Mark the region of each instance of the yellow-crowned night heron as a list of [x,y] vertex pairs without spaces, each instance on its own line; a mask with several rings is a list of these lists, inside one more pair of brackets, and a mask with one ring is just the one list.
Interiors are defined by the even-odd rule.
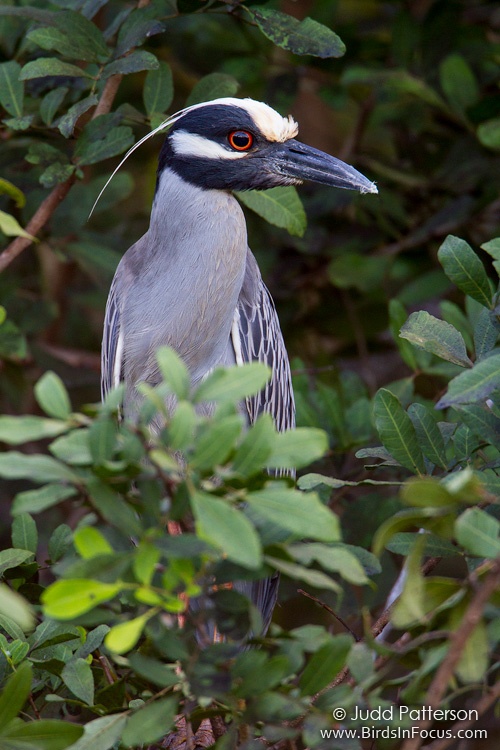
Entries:
[[[294,427],[294,405],[289,363],[273,301],[263,281],[256,261],[248,247],[245,217],[231,190],[265,189],[282,185],[298,185],[304,180],[375,194],[377,187],[352,167],[335,158],[295,140],[299,128],[291,117],[284,118],[266,104],[249,99],[223,98],[184,109],[157,129],[171,125],[161,150],[149,231],[126,252],[116,271],[107,303],[102,350],[102,395],[123,380],[126,386],[124,412],[133,415],[140,400],[134,386],[143,381],[156,385],[160,379],[155,353],[162,344],[172,346],[187,364],[194,387],[217,365],[232,365],[261,360],[272,368],[272,379],[264,392],[247,401],[248,420],[252,423],[263,410],[271,414],[279,431]],[[267,629],[277,597],[277,578],[237,585],[259,609]]]

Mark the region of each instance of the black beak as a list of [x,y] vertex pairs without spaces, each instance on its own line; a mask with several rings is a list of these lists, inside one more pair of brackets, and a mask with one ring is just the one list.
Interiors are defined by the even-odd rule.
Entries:
[[299,180],[308,180],[339,188],[357,190],[362,193],[379,193],[376,185],[355,169],[342,161],[323,152],[292,139],[282,144],[276,144],[273,149],[273,163],[272,170],[277,174]]

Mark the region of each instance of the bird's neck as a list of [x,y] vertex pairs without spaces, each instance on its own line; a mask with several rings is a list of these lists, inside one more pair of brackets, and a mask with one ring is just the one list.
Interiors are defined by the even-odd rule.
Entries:
[[186,361],[195,380],[220,361],[229,342],[230,330],[242,285],[246,266],[247,246],[246,223],[240,206],[230,193],[216,190],[205,190],[189,184],[166,167],[161,175],[156,192],[147,239],[149,262],[142,265],[142,282],[149,291],[149,297],[144,310],[144,324],[151,325],[162,339],[154,343],[172,345]]

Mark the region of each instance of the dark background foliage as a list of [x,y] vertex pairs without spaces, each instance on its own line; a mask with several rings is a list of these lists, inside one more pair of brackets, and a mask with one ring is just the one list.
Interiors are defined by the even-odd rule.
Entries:
[[[359,663],[373,658],[376,648],[368,634],[385,601],[404,556],[409,556],[412,586],[393,624],[416,639],[434,631],[454,632],[470,610],[480,616],[487,604],[474,600],[476,567],[483,584],[498,554],[499,440],[497,390],[498,278],[500,211],[500,95],[499,91],[500,17],[496,2],[327,0],[262,4],[171,0],[134,4],[88,0],[25,3],[10,0],[0,8],[0,212],[0,303],[0,407],[5,416],[32,415],[68,420],[61,380],[76,412],[99,399],[99,352],[104,306],[111,278],[121,254],[147,230],[161,135],[147,141],[117,173],[89,219],[90,209],[121,153],[171,113],[190,103],[225,95],[252,96],[296,117],[300,139],[350,162],[378,183],[379,195],[361,195],[306,184],[298,190],[307,216],[307,229],[296,196],[282,193],[271,208],[262,197],[243,196],[252,248],[277,305],[294,372],[299,426],[328,433],[328,450],[314,468],[324,479],[302,478],[302,489],[315,488],[341,519],[343,542],[382,554],[381,573],[370,558],[359,558],[376,585],[366,586],[350,570],[341,592],[316,586],[323,608],[296,590],[305,584],[296,570],[283,580],[275,622],[285,630],[313,624],[323,627],[313,648],[304,647],[294,662],[284,645],[267,645],[278,661],[286,653],[290,663],[270,679],[267,700],[291,699],[290,680],[299,679],[303,697],[330,685],[330,697],[310,714],[297,747],[318,746],[318,730],[333,705],[356,700],[354,682],[375,702],[397,700],[399,679],[407,702],[479,700],[495,682],[498,600],[490,599],[483,631],[476,630],[470,653],[489,653],[476,672],[463,666],[440,688],[432,680],[445,656],[427,647],[392,652],[392,669],[377,678]],[[346,627],[331,617],[330,607],[365,641],[350,659],[350,699],[334,681],[347,659],[342,642],[332,649],[329,680],[315,684],[303,667],[306,652],[317,651],[327,630],[344,635]],[[39,561],[55,560],[53,531],[63,522],[75,529],[84,515],[80,496],[61,505],[49,502],[39,524]],[[9,508],[16,493],[49,480],[36,470],[13,469],[16,459],[7,456],[0,475],[8,480],[0,490],[5,548],[11,546]],[[11,558],[11,585],[37,606],[41,592],[55,577],[64,580],[64,565],[33,579],[32,559]],[[307,709],[275,704],[267,715],[249,687],[244,721],[254,728],[268,720],[268,738],[283,741],[275,726]],[[27,455],[46,448],[35,439],[56,435],[14,420],[2,423],[4,443],[23,443]],[[31,716],[59,716],[43,702],[49,687],[46,673]],[[75,685],[54,666],[52,690],[67,699]],[[128,698],[144,699],[143,668],[132,665],[136,680]],[[117,693],[97,714],[114,716],[127,702]],[[439,575],[425,583],[419,565],[432,554]],[[11,548],[32,550],[21,538],[30,524],[22,515]],[[97,411],[87,409],[70,428],[86,430]],[[450,614],[433,620],[424,606],[427,598]],[[415,539],[420,526],[430,533],[426,555]],[[445,596],[442,579],[457,582],[455,603]],[[102,457],[92,452],[93,470],[104,484],[111,481],[99,468]],[[48,381],[34,393],[34,384],[49,370],[62,379]],[[321,440],[310,432],[311,461],[319,456]],[[137,457],[128,452],[128,481],[138,472]],[[37,235],[37,243],[22,245],[22,227]],[[401,483],[416,474],[403,488],[365,483],[372,480]],[[445,481],[468,468],[460,488]],[[448,382],[464,371],[472,382],[455,381],[445,397]],[[258,492],[264,480],[250,479],[246,490]],[[38,513],[35,501],[25,499],[21,509]],[[235,692],[226,715],[236,721]],[[149,634],[163,657],[174,658],[158,644],[155,632]],[[453,518],[461,513],[467,522],[453,530]],[[290,561],[296,552],[285,546],[279,554]],[[293,25],[309,17],[323,26]],[[206,668],[220,669],[217,654]],[[133,613],[128,601],[118,618]],[[200,672],[192,677],[196,699]],[[70,453],[56,456],[73,466]],[[109,408],[99,419],[113,421]],[[104,616],[92,624],[113,623]],[[485,546],[475,544],[480,530]]]

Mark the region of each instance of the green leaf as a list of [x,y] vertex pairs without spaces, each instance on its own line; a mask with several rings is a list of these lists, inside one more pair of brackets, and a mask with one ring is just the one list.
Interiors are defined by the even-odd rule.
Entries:
[[79,101],[69,108],[65,114],[59,120],[57,125],[60,132],[65,138],[69,138],[73,133],[77,122],[82,115],[98,103],[98,97],[94,94],[91,95]]
[[123,745],[134,747],[148,745],[155,742],[168,734],[169,730],[172,729],[177,711],[178,699],[171,696],[150,703],[143,706],[133,713],[128,720],[122,739]]
[[80,466],[85,466],[92,463],[89,444],[89,428],[82,428],[73,430],[66,435],[57,439],[50,444],[49,449],[54,456],[60,460],[71,465]]
[[48,549],[50,560],[53,562],[57,562],[66,552],[72,542],[73,537],[73,533],[70,527],[65,524],[60,524],[54,531],[50,537],[48,545]]
[[91,668],[87,661],[81,658],[75,658],[66,663],[61,673],[61,678],[69,690],[80,700],[89,705],[93,705],[94,701],[94,680]]
[[46,50],[55,50],[65,57],[90,62],[102,62],[109,58],[110,52],[107,47],[102,34],[95,24],[88,20],[83,14],[70,10],[62,10],[52,15],[47,25],[29,32],[27,36],[30,40]]
[[110,584],[93,580],[81,579],[69,579],[58,581],[48,587],[41,596],[46,616],[63,620],[75,618],[89,611],[98,605],[113,598],[122,590],[123,586],[121,582]]
[[196,83],[186,101],[187,106],[224,97],[233,97],[238,91],[239,85],[236,79],[229,75],[221,73],[211,73],[204,77]]
[[23,550],[28,550],[35,554],[36,554],[38,543],[38,534],[36,524],[32,517],[27,513],[23,513],[14,518],[12,525],[12,543],[14,547]]
[[419,446],[415,430],[409,416],[403,409],[398,399],[389,391],[381,388],[374,397],[374,417],[377,430],[384,446],[399,463],[415,473],[425,473],[425,467],[421,450]]
[[277,433],[276,432],[271,415],[267,414],[261,414],[254,424],[248,429],[243,440],[238,448],[234,457],[232,466],[234,471],[244,477],[249,477],[269,466],[269,460]]
[[0,416],[0,440],[11,445],[16,445],[38,440],[54,437],[68,430],[68,426],[67,422],[34,416],[12,417],[14,416]]
[[27,600],[15,591],[3,584],[0,584],[0,613],[6,616],[25,632],[29,632],[33,630],[35,626],[35,618],[33,610]]
[[499,383],[498,374],[500,370],[500,354],[495,354],[475,364],[472,369],[461,373],[450,381],[447,393],[436,403],[436,408],[441,409],[451,406],[486,400],[493,392],[499,388]]
[[46,482],[62,481],[79,483],[79,477],[62,464],[48,456],[42,455],[28,455],[15,451],[11,451],[0,456],[0,477],[7,479],[28,479],[36,483],[42,484]]
[[66,77],[79,77],[92,78],[93,76],[81,68],[75,65],[61,61],[57,58],[39,58],[24,65],[20,74],[20,80],[27,80],[45,77],[55,77],[59,76]]
[[[31,235],[24,230],[16,219],[11,215],[3,211],[0,211],[0,231],[7,236],[21,236],[30,239],[34,239]],[[9,322],[7,321],[4,326]]]
[[147,613],[140,616],[113,626],[105,637],[105,646],[112,652],[118,654],[123,654],[131,650],[137,643],[151,614]]
[[138,651],[129,655],[128,660],[133,670],[138,674],[159,687],[162,688],[173,686],[179,682],[179,676],[175,673],[175,669],[173,665],[168,665],[158,660],[144,655]]
[[477,135],[479,140],[482,145],[493,150],[500,150],[500,117],[490,119],[480,124],[477,130]]
[[498,324],[494,315],[488,308],[481,307],[475,321],[473,330],[474,346],[476,356],[476,360],[480,360],[487,356],[494,347],[498,339],[499,333]]
[[71,746],[71,750],[110,750],[121,738],[127,719],[127,713],[116,713],[108,716],[101,717],[93,720],[85,724],[83,736]]
[[455,530],[457,541],[469,552],[482,558],[495,558],[500,555],[500,522],[495,518],[479,508],[470,508],[465,511],[458,518],[455,523]]
[[337,675],[344,666],[349,653],[353,644],[352,637],[347,635],[339,635],[332,638],[330,642],[321,647],[311,658],[303,672],[300,678],[299,687],[302,695],[314,695],[328,685],[332,683]]
[[[9,181],[3,178],[0,178],[0,194],[6,194],[13,200],[18,208],[23,208],[26,203],[26,199],[23,192],[19,188]],[[0,317],[0,325],[5,319],[5,308],[2,308],[4,317]]]
[[288,488],[282,483],[275,482],[268,485],[265,489],[247,494],[246,499],[250,508],[260,516],[301,537],[306,537],[327,542],[340,541],[340,533],[338,519],[330,510],[323,505],[315,493],[304,493]]
[[[92,133],[88,131],[85,138],[80,137],[76,147],[74,156],[79,166],[94,164],[117,155],[121,153],[131,146],[133,142],[133,136],[132,129],[127,126],[116,126],[111,129],[102,138],[93,138]],[[90,124],[95,123],[98,118],[85,127],[88,129]]]
[[279,433],[274,438],[271,454],[268,461],[268,466],[279,469],[288,468],[301,468],[308,465],[322,457],[328,449],[328,436],[322,429],[302,427]]
[[198,417],[193,406],[190,402],[182,400],[176,404],[175,411],[168,424],[168,443],[170,448],[176,451],[184,450],[192,444],[198,420]]
[[151,582],[160,558],[160,550],[148,542],[143,542],[137,547],[133,561],[133,569],[137,580],[144,585],[148,586]]
[[270,566],[281,572],[289,577],[293,580],[302,581],[307,584],[316,588],[330,590],[340,593],[340,588],[336,582],[330,577],[319,571],[306,568],[302,566],[270,555],[266,555],[265,560]]
[[217,465],[221,465],[225,463],[235,446],[237,438],[240,436],[243,426],[243,417],[239,415],[231,415],[220,419],[211,424],[205,432],[197,439],[194,452],[189,462],[190,466],[196,469],[203,470],[210,470]]
[[345,46],[341,39],[330,29],[322,24],[315,21],[308,17],[301,21],[284,13],[264,7],[253,7],[247,9],[265,36],[278,46],[298,55],[311,55],[322,58],[339,57],[345,54]]
[[24,662],[17,668],[16,672],[11,675],[7,681],[0,697],[0,729],[2,735],[8,725],[20,712],[29,696],[32,678],[32,671],[31,666],[28,662]]
[[113,458],[117,440],[117,427],[115,423],[109,419],[102,418],[93,422],[88,433],[88,444],[94,465],[101,465]]
[[35,396],[40,407],[50,416],[59,419],[67,419],[70,415],[72,410],[70,400],[67,391],[61,378],[54,372],[48,371],[39,379],[34,388]]
[[448,323],[435,317],[424,311],[420,311],[411,314],[400,330],[400,336],[406,339],[419,348],[432,353],[441,358],[464,367],[471,367],[472,363],[467,355],[465,343],[461,333]]
[[73,744],[82,736],[84,730],[82,726],[65,721],[50,719],[40,719],[30,722],[11,723],[1,736],[10,748],[21,750],[30,750],[34,748],[38,750],[64,750],[69,747],[73,748]]
[[156,356],[162,377],[165,382],[179,399],[184,399],[188,397],[190,388],[190,375],[187,366],[177,353],[170,347],[161,347],[156,351]]
[[143,90],[143,99],[146,111],[150,115],[154,113],[164,113],[172,103],[174,93],[172,73],[170,66],[165,61],[160,61],[157,69],[151,70],[147,73]]
[[408,315],[404,306],[398,299],[392,299],[389,303],[389,319],[391,331],[394,340],[405,363],[413,370],[418,369],[418,363],[413,349],[400,335],[400,330],[408,319]]
[[121,56],[134,47],[140,47],[146,39],[165,30],[165,24],[158,20],[158,6],[150,5],[149,7],[139,8],[132,11],[125,20],[119,31],[115,54],[117,56]]
[[270,223],[274,225],[285,229],[292,235],[303,237],[307,224],[307,219],[303,205],[295,187],[291,186],[273,187],[264,191],[253,190],[242,192],[238,191],[234,193],[242,203]]
[[19,79],[21,67],[16,61],[11,60],[0,64],[0,103],[5,110],[11,115],[15,117],[21,117],[23,113],[24,85]]
[[[482,406],[474,404],[467,405],[455,406],[455,412],[456,410],[464,422],[477,439],[473,447],[474,451],[478,444],[486,441],[500,449],[500,418],[496,416],[486,404]],[[470,452],[464,457],[470,460],[471,453]]]
[[458,548],[446,540],[427,532],[421,536],[415,532],[400,532],[395,534],[392,538],[385,546],[387,550],[399,555],[408,556],[411,551],[414,547],[416,541],[419,536],[423,537],[425,543],[423,552],[426,556],[447,557],[453,557],[459,554]]
[[259,362],[253,362],[241,366],[229,368],[217,368],[198,387],[194,395],[195,404],[206,401],[215,401],[219,403],[230,403],[234,404],[247,397],[258,393],[268,382],[271,374],[270,367]]
[[355,585],[363,585],[369,582],[363,567],[357,557],[350,552],[348,548],[340,546],[328,546],[324,544],[311,543],[288,547],[288,551],[294,558],[306,566],[310,566],[315,559],[324,569],[338,573],[346,580]]
[[44,123],[49,126],[51,125],[55,116],[65,97],[69,90],[69,88],[64,86],[60,86],[49,91],[43,98],[40,104],[40,115]]
[[479,89],[474,75],[470,67],[466,61],[461,55],[455,53],[449,55],[441,62],[439,71],[441,87],[445,94],[451,106],[457,111],[462,112],[469,107],[475,104],[479,98]]
[[403,589],[396,603],[391,616],[391,621],[395,627],[403,629],[420,622],[425,618],[426,613],[425,590],[425,580],[421,572],[421,560],[423,548],[425,541],[423,538],[417,538],[414,548],[408,557],[405,564],[405,577]]
[[197,534],[203,539],[212,544],[219,549],[231,560],[246,568],[254,569],[259,568],[262,562],[262,554],[259,538],[253,526],[241,511],[237,510],[228,503],[214,496],[200,492],[194,492],[191,498],[192,509],[195,517]]
[[136,50],[126,56],[118,59],[105,66],[101,75],[101,79],[106,79],[113,75],[119,74],[126,75],[145,70],[154,70],[159,67],[159,63],[155,55],[149,52],[142,50]]
[[17,567],[33,557],[33,554],[30,550],[9,548],[0,551],[0,576],[2,576],[6,570]]
[[[481,621],[476,626],[468,638],[466,642],[459,661],[455,669],[455,673],[463,684],[476,684],[482,681],[489,665],[491,651],[488,639],[488,633],[485,624]],[[461,622],[461,617],[454,617],[455,622],[452,626],[455,630]],[[456,611],[455,615],[460,614]]]
[[73,537],[74,545],[80,556],[85,559],[89,559],[98,555],[113,554],[113,549],[107,540],[96,528],[90,526],[86,526],[76,530]]
[[427,408],[423,404],[415,403],[408,408],[408,413],[415,429],[419,445],[424,455],[434,464],[444,469],[447,469],[448,463],[446,457],[446,450],[443,438],[435,419]]
[[487,308],[491,308],[491,288],[482,262],[466,241],[449,234],[438,251],[438,258],[448,278],[463,292],[468,295]]
[[94,478],[87,482],[87,491],[92,501],[98,509],[100,514],[106,521],[106,522],[119,529],[126,535],[131,536],[140,535],[142,531],[141,522],[136,513],[125,501],[121,495],[113,490],[111,487]]
[[437,508],[456,505],[458,499],[449,491],[445,485],[434,477],[426,476],[422,477],[413,477],[404,484],[401,490],[401,499],[407,505],[414,507],[435,507]]

